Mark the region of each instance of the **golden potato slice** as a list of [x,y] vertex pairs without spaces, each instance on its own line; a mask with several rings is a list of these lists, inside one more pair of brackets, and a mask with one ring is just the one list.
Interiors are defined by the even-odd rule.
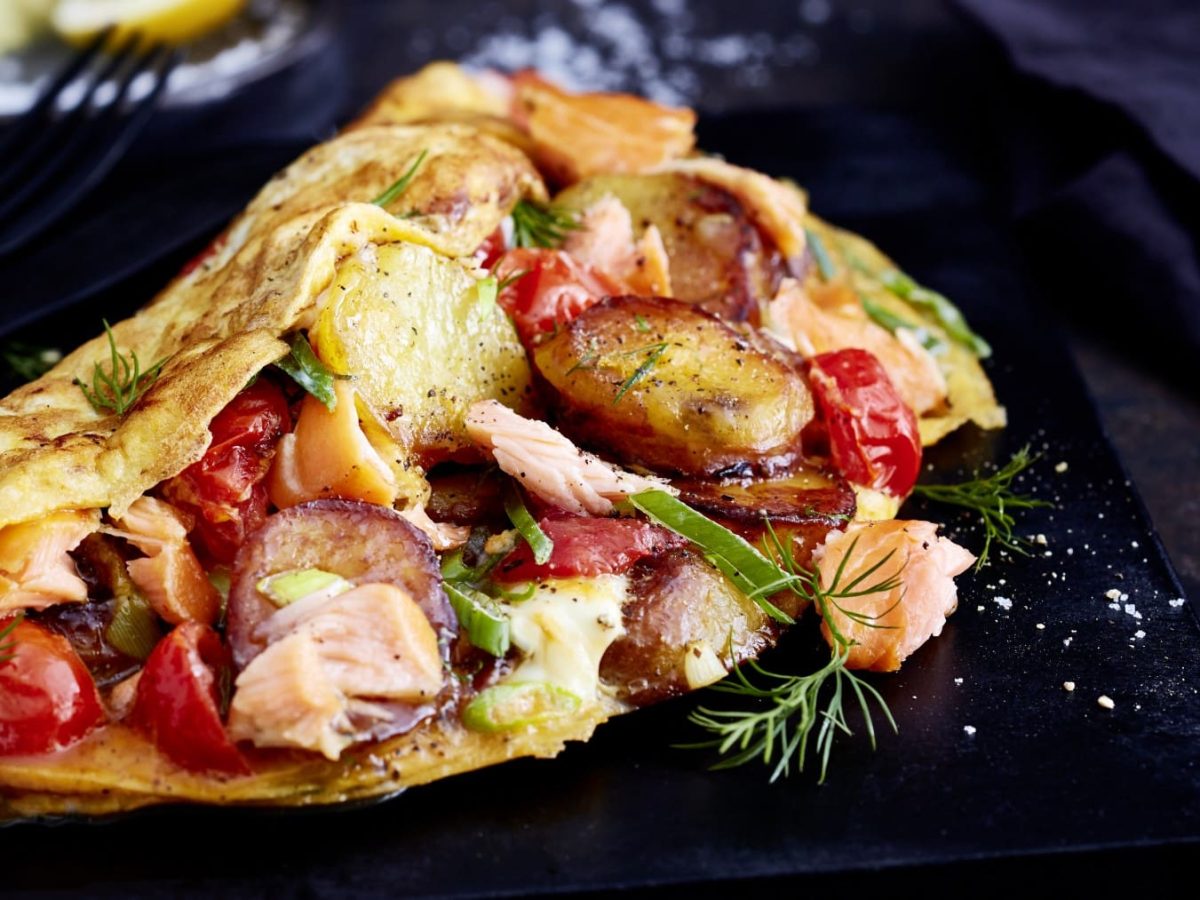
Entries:
[[727,191],[682,174],[600,175],[574,185],[556,196],[555,203],[579,211],[606,195],[615,196],[629,210],[637,233],[653,223],[659,229],[670,261],[670,281],[675,298],[690,301],[727,320],[758,322],[758,302],[773,295],[785,271],[780,254],[766,247],[756,227],[751,222],[739,201]]
[[812,397],[789,352],[766,343],[756,332],[741,333],[712,315],[684,302],[660,298],[616,297],[592,307],[534,350],[535,368],[551,389],[560,427],[579,441],[606,449],[623,462],[679,474],[712,474],[734,467],[739,471],[771,471],[788,466],[798,457],[801,431],[813,416]]
[[492,399],[518,408],[530,390],[528,361],[513,326],[472,272],[459,263],[416,244],[399,243],[379,247],[373,256],[359,254],[340,263],[326,302],[310,335],[322,360],[336,371],[354,377],[356,389],[414,461],[424,466],[449,458],[477,459],[477,452],[465,434],[463,422],[467,408],[476,401]]

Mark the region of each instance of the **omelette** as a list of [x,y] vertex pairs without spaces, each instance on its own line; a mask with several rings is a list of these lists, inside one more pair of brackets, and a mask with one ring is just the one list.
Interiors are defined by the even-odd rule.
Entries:
[[[991,352],[946,298],[916,284],[867,241],[813,217],[799,187],[697,152],[693,113],[627,95],[570,93],[532,73],[476,75],[440,62],[389,86],[357,121],[277,174],[208,248],[151,301],[0,402],[0,816],[102,814],[166,802],[291,806],[371,798],[521,756],[552,757],[610,717],[709,685],[767,649],[813,605],[831,647],[854,667],[891,670],[939,630],[956,603],[953,580],[974,558],[923,523],[891,522],[917,476],[922,449],[964,424],[1000,428],[1005,420],[980,362]],[[894,569],[869,597],[882,628],[822,598],[864,558]]]

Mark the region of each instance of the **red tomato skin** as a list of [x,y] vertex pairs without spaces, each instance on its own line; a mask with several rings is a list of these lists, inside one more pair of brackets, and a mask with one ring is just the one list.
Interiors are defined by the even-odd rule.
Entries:
[[518,276],[500,294],[498,302],[512,317],[522,340],[527,344],[540,336],[568,323],[580,313],[605,297],[623,293],[622,287],[605,275],[576,261],[564,251],[539,248],[518,248],[505,253],[494,269],[499,281]]
[[260,377],[255,383],[241,392],[210,424],[212,441],[204,456],[166,484],[162,490],[167,499],[195,515],[196,523],[192,536],[201,551],[214,562],[230,564],[245,537],[265,521],[268,503],[266,489],[262,486],[276,442],[291,426],[287,400],[278,386],[268,379]]
[[850,482],[884,491],[895,496],[905,496],[910,492],[919,474],[922,450],[916,416],[900,397],[879,361],[868,351],[850,348],[817,355],[807,361],[807,371],[818,409],[827,429],[830,453],[834,465]]
[[209,259],[218,253],[227,241],[228,233],[222,233],[184,265],[178,274],[178,277],[185,277],[193,272]]
[[[104,721],[106,716],[92,677],[67,640],[32,622],[22,621],[11,633],[5,644],[12,643],[11,658],[0,664],[0,755],[44,754],[68,747]],[[11,618],[0,621],[0,629],[11,622]]]
[[480,268],[491,270],[496,263],[506,251],[506,245],[502,228],[497,228],[484,241],[476,251],[474,255]]
[[130,725],[148,736],[161,752],[182,768],[195,772],[215,772],[234,775],[250,774],[250,768],[226,732],[221,720],[218,704],[217,672],[230,668],[231,660],[228,650],[212,628],[195,622],[188,622],[178,626],[158,643],[148,659],[137,684],[136,699],[128,720]]
[[624,573],[640,559],[686,545],[686,540],[663,528],[633,518],[600,518],[567,515],[542,518],[539,525],[555,546],[546,564],[539,565],[534,562],[529,546],[523,542],[496,566],[492,576],[496,581],[510,583],[556,577],[587,576]]

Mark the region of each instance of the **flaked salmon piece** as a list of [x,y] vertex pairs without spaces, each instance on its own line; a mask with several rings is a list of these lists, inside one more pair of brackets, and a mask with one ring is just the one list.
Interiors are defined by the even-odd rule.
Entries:
[[0,530],[0,614],[22,609],[41,609],[64,602],[81,602],[87,599],[87,586],[81,578],[69,553],[99,527],[99,510],[59,511],[34,521],[7,526]]
[[596,174],[643,171],[689,153],[695,144],[694,128],[697,115],[690,109],[669,107],[627,94],[593,93],[569,93],[543,79],[533,71],[517,73],[512,79],[515,89],[512,117],[533,139],[536,162],[560,183],[568,184]]
[[648,226],[640,239],[635,242],[631,214],[617,198],[610,194],[600,198],[581,213],[578,227],[568,233],[562,248],[578,261],[620,282],[624,292],[641,296],[671,296],[668,259],[661,235],[656,226]]
[[975,556],[949,539],[937,536],[937,524],[923,521],[894,520],[877,522],[853,522],[843,531],[834,530],[813,554],[823,587],[829,590],[839,565],[846,560],[839,584],[847,585],[891,552],[891,558],[857,587],[859,591],[895,578],[901,583],[893,589],[837,600],[846,610],[868,617],[867,623],[856,621],[835,607],[828,608],[821,630],[828,643],[834,645],[827,618],[832,618],[837,630],[852,643],[847,662],[848,668],[895,672],[906,658],[931,638],[940,634],[947,618],[957,607],[957,590],[953,579],[974,563]]
[[268,478],[268,490],[271,501],[282,509],[315,499],[340,498],[391,506],[399,494],[394,474],[369,441],[359,419],[355,391],[347,381],[339,380],[335,382],[336,406],[332,411],[311,395],[305,397],[294,431],[281,439]]
[[143,495],[116,521],[118,529],[105,529],[110,533],[128,540],[147,556],[129,561],[126,566],[130,577],[159,617],[173,624],[194,621],[209,625],[215,623],[220,611],[220,595],[207,577],[187,539],[190,523],[184,513],[165,501]]
[[810,299],[801,285],[795,279],[785,279],[769,307],[772,331],[787,340],[797,352],[806,357],[840,349],[853,348],[867,350],[879,360],[903,400],[918,415],[943,407],[947,397],[946,380],[933,356],[905,329],[899,329],[895,335],[868,318],[859,304],[827,308],[819,306]]
[[434,521],[422,505],[405,510],[397,511],[400,515],[425,533],[429,539],[435,551],[453,550],[464,545],[470,537],[471,527]]
[[527,490],[553,505],[577,514],[606,515],[612,511],[612,502],[643,490],[655,489],[677,492],[663,480],[627,472],[577,447],[567,438],[544,422],[523,417],[492,399],[475,403],[467,413],[466,432],[477,445],[491,452],[502,470],[520,482]]
[[254,658],[238,678],[230,714],[230,732],[235,740],[251,740],[258,746],[289,746],[315,750],[335,760],[346,745],[365,738],[372,722],[393,714],[384,701],[421,703],[432,700],[442,688],[443,670],[436,633],[418,604],[404,590],[392,584],[372,583],[332,596],[317,594],[301,599],[279,610],[258,627],[258,635],[268,641],[267,649]]
[[742,204],[747,214],[759,229],[771,238],[787,262],[790,270],[797,274],[803,269],[807,240],[804,222],[807,212],[807,198],[797,187],[752,170],[733,165],[714,157],[696,157],[669,161],[654,171],[684,174],[724,189],[735,196]]

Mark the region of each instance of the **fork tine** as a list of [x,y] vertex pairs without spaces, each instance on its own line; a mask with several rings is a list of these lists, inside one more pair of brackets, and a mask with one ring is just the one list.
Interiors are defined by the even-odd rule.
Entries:
[[94,59],[106,44],[113,32],[113,25],[100,32],[95,38],[68,60],[66,64],[33,105],[24,113],[18,119],[0,140],[0,160],[4,159],[11,147],[39,125],[40,121],[53,106],[60,95]]
[[[88,85],[80,101],[58,120],[49,120],[39,135],[29,143],[19,157],[8,164],[0,180],[0,215],[0,219],[19,206],[51,175],[58,171],[79,145],[88,130],[85,126],[92,111],[92,102],[99,88],[107,82],[127,63],[137,46],[138,39],[136,35],[124,43],[104,64]],[[144,58],[135,64],[133,75],[144,63]],[[98,118],[100,114],[93,114],[92,118]]]
[[[43,202],[34,207],[0,235],[0,255],[10,252],[39,234],[89,191],[95,187],[119,160],[149,120],[173,70],[183,56],[180,51],[161,46],[149,48],[126,75],[114,101],[105,108],[105,116],[99,121],[106,127],[107,133],[102,128],[103,148],[96,158],[73,169]],[[151,90],[124,116],[118,109],[137,75],[148,70],[156,75],[156,81]]]

